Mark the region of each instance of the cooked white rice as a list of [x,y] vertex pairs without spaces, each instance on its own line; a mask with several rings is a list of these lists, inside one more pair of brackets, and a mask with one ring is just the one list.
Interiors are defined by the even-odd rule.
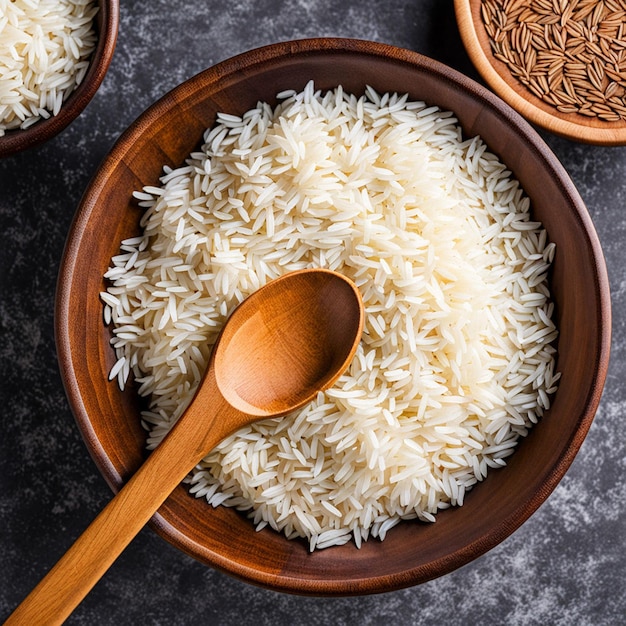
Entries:
[[240,117],[223,114],[205,136],[205,145],[177,170],[166,169],[160,185],[135,193],[144,212],[142,236],[125,241],[106,275],[111,285],[103,295],[105,322],[112,322],[118,360],[110,375],[123,387],[132,370],[151,407],[143,416],[150,448],[155,448],[188,404],[206,366],[213,343],[229,312],[246,296],[274,277],[305,267],[326,267],[347,275],[359,286],[366,312],[364,336],[351,367],[334,387],[302,410],[281,420],[267,420],[245,428],[220,444],[189,476],[190,491],[215,506],[223,504],[247,510],[257,528],[269,525],[290,537],[307,537],[312,550],[355,540],[357,547],[370,536],[381,538],[402,519],[433,521],[438,510],[463,503],[466,492],[513,452],[517,442],[543,414],[556,387],[553,310],[546,275],[555,251],[540,223],[530,220],[528,199],[510,173],[478,137],[464,140],[454,115],[398,95],[379,95],[370,89],[360,98],[338,89],[322,94],[310,82],[302,93],[283,92],[275,109],[264,103]]
[[96,37],[92,21],[99,8],[93,0],[0,0],[0,136],[4,136],[6,129],[27,128],[40,119],[46,119],[58,113],[64,100],[82,82],[89,65],[89,58],[95,47]]

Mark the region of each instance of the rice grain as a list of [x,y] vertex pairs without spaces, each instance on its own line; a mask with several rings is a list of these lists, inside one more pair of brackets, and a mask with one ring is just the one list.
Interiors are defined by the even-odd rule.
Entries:
[[98,9],[97,4],[91,0],[39,0],[35,3],[24,0],[0,0],[0,138],[9,129],[26,129],[39,120],[57,115],[64,101],[83,80],[89,66],[89,59],[96,45],[96,38],[93,21]]
[[464,138],[453,114],[397,94],[379,94],[370,88],[360,98],[339,88],[321,93],[310,82],[302,92],[286,91],[274,110],[263,102],[243,116],[220,115],[215,126],[206,132],[204,146],[179,169],[166,170],[160,184],[136,192],[144,235],[125,241],[106,276],[110,285],[102,296],[106,319],[111,319],[118,362],[111,372],[123,386],[131,370],[150,406],[142,416],[151,449],[157,446],[190,401],[208,361],[211,348],[229,312],[249,294],[276,276],[305,267],[332,267],[354,280],[362,295],[366,314],[364,336],[351,366],[334,387],[288,418],[259,422],[222,441],[188,478],[191,491],[214,506],[229,505],[248,512],[257,529],[267,525],[289,537],[307,537],[311,551],[353,540],[358,547],[373,536],[382,539],[402,518],[434,522],[438,510],[463,504],[469,490],[493,468],[500,468],[522,438],[544,413],[557,384],[554,343],[557,336],[547,276],[555,251],[540,223],[530,219],[530,202],[512,175],[479,138]]
[[[623,122],[626,118],[626,102],[624,98],[626,82],[626,2],[622,0],[584,0],[558,2],[491,0],[481,0],[481,15],[494,57],[504,63],[513,76],[538,98],[567,114],[577,113],[609,122]],[[603,106],[584,106],[590,102],[595,102]]]

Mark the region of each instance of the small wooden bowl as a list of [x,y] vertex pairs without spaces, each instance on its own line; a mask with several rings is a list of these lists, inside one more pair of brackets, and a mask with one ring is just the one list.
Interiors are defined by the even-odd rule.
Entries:
[[418,54],[378,43],[337,39],[315,39],[282,43],[247,52],[210,68],[176,88],[143,113],[119,139],[86,190],[70,232],[60,272],[56,308],[56,332],[60,366],[69,401],[87,445],[100,471],[115,491],[135,471],[145,457],[146,434],[140,424],[140,402],[132,385],[122,393],[107,377],[115,358],[109,342],[112,333],[104,323],[99,293],[105,288],[103,275],[123,239],[138,234],[141,213],[130,194],[148,184],[157,184],[163,165],[177,166],[201,144],[204,129],[213,125],[218,110],[241,115],[260,101],[275,102],[275,94],[287,89],[301,90],[311,78],[321,90],[342,85],[348,91],[360,95],[369,84],[380,92],[397,91],[456,112],[467,136],[480,134],[519,179],[533,202],[534,216],[543,222],[557,249],[551,284],[560,331],[558,367],[563,376],[551,410],[522,442],[506,468],[493,472],[466,497],[465,506],[440,512],[435,523],[404,522],[391,530],[384,541],[370,540],[359,550],[352,544],[310,553],[305,541],[290,541],[268,528],[257,533],[245,516],[225,507],[212,508],[179,486],[151,521],[151,526],[171,543],[201,561],[247,581],[277,590],[312,595],[346,595],[388,591],[420,583],[456,569],[498,544],[523,523],[551,493],[575,457],[595,414],[606,376],[611,328],[609,289],[605,263],[593,225],[582,200],[556,157],[523,119],[489,91],[451,69]]
[[[481,0],[454,0],[455,11],[460,34],[467,52],[474,65],[491,89],[518,112],[531,122],[555,134],[580,142],[608,146],[626,145],[626,120],[611,122],[604,121],[596,117],[589,117],[576,113],[563,113],[537,96],[512,75],[506,64],[494,56],[481,14]],[[533,0],[526,0],[530,5]]]
[[98,0],[99,9],[95,24],[98,40],[96,48],[93,53],[88,71],[80,85],[71,93],[63,104],[58,114],[47,119],[41,119],[28,128],[7,130],[4,136],[0,137],[0,158],[11,155],[43,143],[60,133],[75,119],[80,115],[97,91],[104,78],[113,57],[117,38],[119,18],[119,0]]

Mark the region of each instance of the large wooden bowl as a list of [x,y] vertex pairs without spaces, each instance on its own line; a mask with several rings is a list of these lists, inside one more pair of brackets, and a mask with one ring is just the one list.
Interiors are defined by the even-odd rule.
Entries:
[[[598,118],[585,116],[578,113],[565,113],[536,96],[528,88],[512,75],[506,64],[494,56],[481,14],[481,0],[454,0],[456,17],[460,34],[469,57],[485,81],[495,93],[531,122],[553,133],[573,140],[591,144],[611,146],[616,145],[626,145],[626,120],[608,122]],[[525,0],[529,6],[535,0]]]
[[119,20],[119,0],[98,0],[99,9],[96,19],[95,27],[98,38],[97,46],[92,55],[89,68],[82,82],[72,93],[63,104],[58,114],[47,119],[39,120],[27,129],[19,129],[7,130],[4,136],[0,137],[0,158],[11,155],[46,142],[61,132],[80,115],[96,93],[106,74],[113,57],[117,39]]
[[412,52],[380,44],[353,40],[319,39],[276,44],[245,53],[207,70],[173,90],[144,113],[120,138],[86,190],[69,236],[59,278],[56,317],[57,342],[62,374],[77,422],[95,462],[113,490],[117,490],[144,460],[146,434],[140,425],[140,403],[132,386],[123,393],[107,377],[115,359],[98,294],[105,286],[102,277],[123,239],[137,234],[141,210],[133,206],[132,191],[157,182],[163,165],[178,166],[201,142],[203,130],[213,124],[217,110],[241,115],[259,100],[273,101],[275,94],[288,88],[301,89],[312,78],[320,89],[342,84],[346,90],[360,94],[369,83],[380,92],[396,90],[456,112],[467,135],[480,135],[518,177],[531,199],[535,217],[542,220],[557,248],[551,281],[560,330],[558,367],[563,375],[550,412],[521,444],[506,468],[493,472],[467,496],[464,507],[439,512],[436,523],[405,522],[390,531],[385,541],[370,540],[360,550],[350,544],[309,554],[306,542],[289,541],[269,528],[257,533],[246,517],[229,508],[211,508],[202,500],[191,497],[181,485],[153,518],[150,526],[174,545],[203,562],[242,579],[277,590],[313,595],[345,595],[387,591],[420,583],[446,573],[485,553],[517,529],[545,500],[568,469],[589,428],[598,405],[607,370],[610,336],[610,299],[606,270],[600,245],[585,206],[559,162],[529,125],[504,103],[471,80],[438,63]]

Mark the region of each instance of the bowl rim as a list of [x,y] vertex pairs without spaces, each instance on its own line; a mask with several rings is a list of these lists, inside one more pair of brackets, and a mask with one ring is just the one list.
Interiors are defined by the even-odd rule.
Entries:
[[473,6],[478,6],[476,0],[454,0],[454,6],[459,32],[468,56],[482,77],[493,91],[525,118],[540,127],[557,135],[573,140],[594,145],[609,146],[617,146],[626,145],[626,120],[619,122],[604,122],[602,127],[591,125],[582,115],[560,113],[526,89],[523,96],[510,86],[504,76],[514,81],[505,65],[493,57],[490,50],[486,50],[478,31],[484,32],[484,25],[475,17],[480,9],[474,10]]
[[599,296],[597,304],[598,318],[603,320],[599,335],[595,377],[570,444],[545,477],[542,490],[518,505],[504,524],[483,534],[480,538],[444,558],[407,570],[394,576],[362,577],[346,580],[334,580],[330,572],[327,580],[303,580],[281,575],[270,576],[244,564],[234,562],[196,543],[168,521],[167,515],[157,512],[148,524],[171,544],[204,563],[253,584],[284,592],[320,596],[342,596],[391,591],[419,584],[448,573],[485,553],[511,534],[533,514],[555,488],[573,461],[591,425],[601,397],[607,372],[610,348],[611,316],[608,276],[600,243],[584,203],[562,165],[543,140],[525,120],[498,97],[477,82],[440,62],[412,51],[382,43],[349,38],[314,38],[275,43],[243,52],[208,68],[180,84],[153,103],[121,134],[86,189],[69,232],[59,271],[55,308],[55,333],[59,363],[68,400],[82,435],[98,468],[114,491],[121,487],[122,479],[98,439],[86,412],[72,365],[70,328],[73,320],[70,300],[72,279],[82,238],[89,226],[91,216],[96,207],[95,199],[106,184],[107,174],[132,149],[134,142],[148,126],[158,120],[164,106],[181,96],[190,94],[201,85],[212,84],[239,73],[244,68],[247,73],[285,55],[302,55],[332,53],[364,55],[414,67],[471,92],[473,96],[481,100],[498,116],[514,127],[532,147],[544,167],[550,170],[575,210],[575,217],[583,226],[595,264],[595,274]]
[[100,29],[97,46],[92,54],[92,61],[87,72],[82,81],[68,97],[57,114],[46,119],[39,120],[26,129],[11,129],[6,131],[4,136],[0,137],[0,159],[40,145],[60,133],[76,119],[87,106],[98,90],[105,76],[112,61],[116,45],[119,26],[119,0],[99,0],[99,14],[96,19],[100,25]]

